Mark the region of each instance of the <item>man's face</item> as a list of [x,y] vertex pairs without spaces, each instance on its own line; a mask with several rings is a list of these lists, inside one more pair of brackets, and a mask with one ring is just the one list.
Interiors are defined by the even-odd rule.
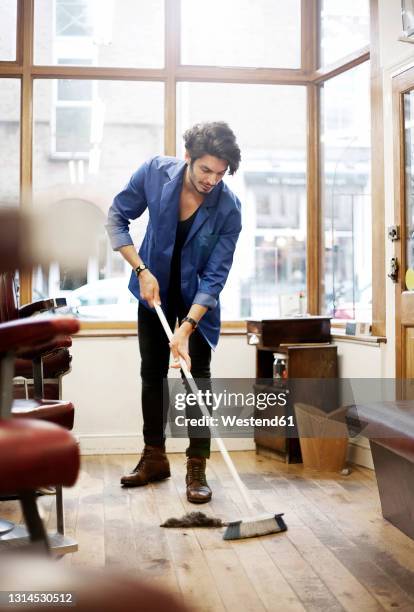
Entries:
[[185,154],[185,159],[188,164],[188,177],[191,184],[198,193],[204,195],[209,193],[214,188],[216,184],[220,182],[226,173],[228,168],[228,161],[209,155],[205,155],[192,163],[188,153]]

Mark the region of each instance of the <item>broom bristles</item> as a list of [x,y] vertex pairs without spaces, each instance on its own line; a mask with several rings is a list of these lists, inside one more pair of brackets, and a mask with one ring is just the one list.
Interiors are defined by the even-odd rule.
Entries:
[[277,514],[266,514],[241,519],[237,521],[225,522],[219,518],[208,516],[201,512],[191,512],[179,518],[168,518],[160,527],[173,528],[210,527],[227,527],[223,537],[224,540],[234,540],[262,536],[274,533],[282,532],[287,530],[287,526],[283,519],[283,513]]
[[262,536],[275,533],[282,532],[287,530],[287,526],[283,519],[283,513],[279,514],[273,515],[265,515],[243,519],[238,521],[234,521],[229,523],[223,537],[224,540],[234,540]]

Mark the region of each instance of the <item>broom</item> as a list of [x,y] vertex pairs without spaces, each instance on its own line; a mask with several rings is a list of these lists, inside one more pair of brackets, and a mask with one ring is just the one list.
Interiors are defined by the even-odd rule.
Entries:
[[[283,513],[254,515],[255,509],[248,493],[222,440],[214,426],[210,424],[210,430],[215,439],[227,467],[248,509],[250,516],[226,523],[222,523],[219,519],[208,517],[202,513],[190,513],[179,519],[170,519],[160,526],[168,527],[215,526],[227,525],[227,528],[223,536],[223,540],[234,540],[265,535],[285,531],[287,527],[283,519]],[[180,357],[180,366],[191,389],[197,398],[199,397],[197,385],[183,358]],[[159,305],[155,305],[155,310],[170,342],[173,335],[163,311]],[[204,403],[200,398],[198,404],[202,413],[208,421],[210,414]]]

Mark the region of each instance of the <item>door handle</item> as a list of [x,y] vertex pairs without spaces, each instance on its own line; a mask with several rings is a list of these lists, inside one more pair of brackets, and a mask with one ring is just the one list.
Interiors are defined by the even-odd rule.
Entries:
[[390,271],[387,276],[395,283],[399,282],[398,281],[399,271],[399,262],[397,257],[392,257],[390,261]]

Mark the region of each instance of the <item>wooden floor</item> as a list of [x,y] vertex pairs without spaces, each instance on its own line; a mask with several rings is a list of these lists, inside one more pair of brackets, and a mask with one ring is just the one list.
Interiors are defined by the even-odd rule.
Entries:
[[[185,458],[180,454],[171,455],[172,479],[143,488],[124,490],[119,485],[119,476],[134,466],[135,457],[114,455],[83,457],[81,476],[76,486],[65,491],[66,533],[78,539],[79,551],[64,558],[60,563],[91,567],[111,566],[134,575],[144,575],[146,580],[166,586],[181,596],[197,610],[232,610],[243,611],[278,610],[285,612],[305,610],[318,612],[347,610],[361,612],[381,610],[414,611],[414,542],[382,518],[374,474],[370,470],[355,468],[349,476],[312,473],[295,464],[288,466],[273,459],[257,456],[252,452],[233,452],[232,456],[243,479],[253,495],[258,511],[284,512],[289,532],[255,539],[227,542],[222,540],[223,530],[166,530],[159,527],[161,520],[195,509],[185,498]],[[213,501],[201,509],[223,518],[233,520],[244,514],[241,500],[219,455],[214,453],[208,467],[208,478],[213,491]],[[49,529],[54,527],[53,497],[45,497],[40,501]],[[17,519],[20,512],[14,502],[2,503],[2,516]]]

